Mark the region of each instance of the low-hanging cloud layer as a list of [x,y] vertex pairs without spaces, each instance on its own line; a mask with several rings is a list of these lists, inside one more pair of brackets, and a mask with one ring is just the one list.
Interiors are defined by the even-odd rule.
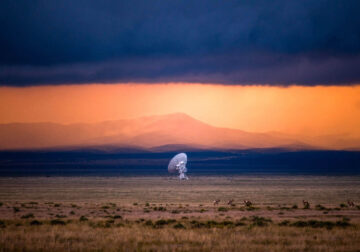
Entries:
[[0,85],[20,86],[52,84],[134,82],[150,83],[165,82],[184,82],[236,84],[287,85],[347,85],[360,83],[360,2],[356,0],[352,1],[289,1],[285,0],[275,1],[258,0],[244,1],[195,0],[191,1],[177,0],[139,0],[127,1],[111,0],[93,1],[71,0],[55,1],[45,0],[39,1],[3,0],[0,4]]

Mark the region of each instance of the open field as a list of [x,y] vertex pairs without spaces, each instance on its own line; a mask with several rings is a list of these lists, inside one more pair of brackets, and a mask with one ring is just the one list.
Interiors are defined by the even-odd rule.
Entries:
[[[106,251],[194,250],[199,251],[305,251],[360,251],[360,177],[290,176],[255,176],[205,177],[199,176],[187,181],[179,181],[171,177],[0,177],[0,251],[7,251],[64,251],[85,251],[89,250]],[[302,199],[310,201],[310,209],[304,209]],[[243,200],[251,200],[253,206],[244,206]],[[347,206],[348,198],[355,202],[355,206]],[[214,199],[220,199],[219,205],[212,205]],[[232,204],[226,204],[229,199],[235,200]]]

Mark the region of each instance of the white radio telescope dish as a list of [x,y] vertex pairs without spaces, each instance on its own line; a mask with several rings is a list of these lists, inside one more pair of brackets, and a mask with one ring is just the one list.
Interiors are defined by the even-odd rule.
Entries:
[[186,164],[187,162],[187,155],[184,153],[179,153],[173,157],[169,163],[168,167],[168,171],[169,173],[173,173],[178,172],[179,174],[179,179],[182,180],[186,179],[187,180],[188,178],[185,173],[187,172]]

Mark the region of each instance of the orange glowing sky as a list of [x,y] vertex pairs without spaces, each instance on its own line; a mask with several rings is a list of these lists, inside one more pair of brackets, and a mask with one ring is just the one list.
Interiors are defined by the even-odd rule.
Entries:
[[217,126],[240,129],[253,132],[277,131],[285,133],[312,135],[341,134],[348,134],[354,137],[360,137],[360,86],[340,86],[326,87],[322,86],[310,87],[294,86],[285,88],[281,87],[259,86],[234,86],[176,83],[178,84],[120,84],[106,85],[100,84],[80,85],[45,86],[18,88],[6,87],[0,87],[0,123],[19,122],[57,122],[61,123],[90,122],[131,118],[149,115],[183,112],[195,118],[212,125]]

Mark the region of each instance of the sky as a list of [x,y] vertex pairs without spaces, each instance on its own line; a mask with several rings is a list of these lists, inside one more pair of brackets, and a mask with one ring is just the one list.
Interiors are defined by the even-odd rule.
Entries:
[[2,0],[0,6],[0,123],[27,122],[87,123],[172,113],[182,112],[211,125],[255,132],[275,131],[284,133],[309,135],[345,134],[355,139],[360,137],[360,3],[356,0],[340,1],[321,0],[315,1],[260,0],[244,1],[195,0],[191,1],[177,0],[135,0],[131,1],[113,0],[62,1],[42,0]]
[[214,126],[239,129],[252,132],[263,132],[274,131],[292,134],[299,134],[311,136],[333,134],[347,134],[353,137],[360,138],[360,86],[325,86],[309,87],[297,86],[287,87],[255,86],[231,86],[204,84],[177,84],[148,84],[78,85],[42,86],[22,88],[6,87],[0,88],[0,123],[21,122],[54,122],[67,124],[72,123],[90,123],[146,116],[168,114],[181,112]]
[[301,0],[297,1],[279,0],[272,1],[262,0],[237,1],[233,0],[222,1],[218,0],[134,0],[130,1],[116,0],[65,0],[61,1],[47,0],[2,0],[0,4],[0,84],[16,86],[87,83],[121,83],[125,82],[156,83],[163,82],[216,83],[238,85],[260,84],[277,85],[348,85],[360,83],[360,18],[359,14],[360,2],[356,0]]

